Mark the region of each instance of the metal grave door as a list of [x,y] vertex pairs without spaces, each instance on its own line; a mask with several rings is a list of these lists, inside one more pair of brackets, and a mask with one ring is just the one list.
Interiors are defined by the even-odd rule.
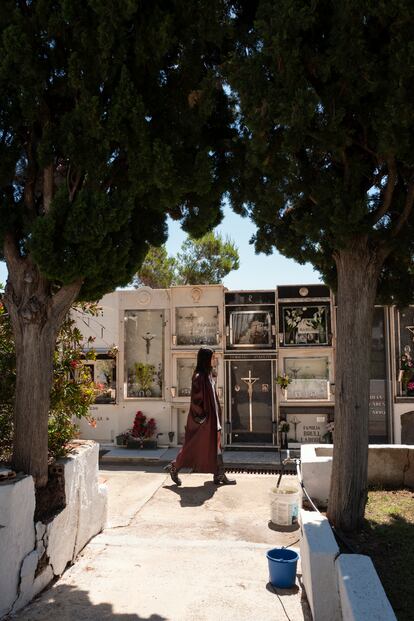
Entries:
[[231,444],[272,444],[273,439],[272,430],[273,393],[272,376],[272,360],[231,360],[228,367],[229,379],[228,384],[229,406],[229,414],[231,425]]

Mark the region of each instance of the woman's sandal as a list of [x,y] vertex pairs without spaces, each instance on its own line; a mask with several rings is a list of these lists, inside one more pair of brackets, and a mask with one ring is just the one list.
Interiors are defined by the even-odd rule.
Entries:
[[237,484],[236,480],[228,478],[225,473],[221,473],[223,474],[215,475],[214,477],[214,481],[213,479],[214,484],[219,485],[235,485]]
[[171,478],[173,481],[177,486],[181,486],[182,482],[178,475],[178,472],[174,464],[172,462],[163,468],[169,473]]

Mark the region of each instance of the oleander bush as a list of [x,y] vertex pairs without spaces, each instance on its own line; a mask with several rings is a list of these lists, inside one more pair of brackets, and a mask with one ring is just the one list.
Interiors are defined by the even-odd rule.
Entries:
[[[85,418],[93,427],[96,423],[89,413],[89,408],[95,397],[95,386],[88,369],[82,362],[86,359],[94,359],[95,353],[92,348],[84,355],[84,338],[71,316],[67,316],[58,335],[54,356],[54,377],[51,395],[51,405],[49,413],[48,438],[49,459],[52,460],[66,455],[70,447],[70,441],[78,435],[78,426],[76,421]],[[14,346],[9,318],[4,306],[0,300],[0,461],[10,462],[13,448],[13,416],[15,381],[15,357]],[[82,311],[88,314],[93,314],[97,311],[93,305],[82,305]]]

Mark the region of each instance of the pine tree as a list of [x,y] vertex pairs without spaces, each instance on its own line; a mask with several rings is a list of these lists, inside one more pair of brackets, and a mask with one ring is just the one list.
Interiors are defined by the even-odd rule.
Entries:
[[177,256],[177,284],[189,285],[206,284],[217,284],[222,283],[224,277],[232,271],[239,269],[239,256],[237,248],[232,240],[214,232],[210,232],[199,239],[189,238],[183,244],[180,252]]
[[154,289],[158,288],[162,289],[171,287],[175,284],[176,274],[176,262],[175,258],[169,256],[165,245],[158,247],[151,247],[148,252],[138,272],[135,276],[132,284],[137,288],[141,286],[147,286]]
[[169,257],[165,246],[158,248],[151,247],[133,282],[134,287],[145,286],[156,288],[168,288],[175,285],[219,284],[231,271],[239,269],[239,256],[237,247],[229,237],[224,238],[221,234],[212,231],[198,239],[190,237],[184,241],[179,252],[176,257]]
[[233,137],[227,95],[218,81],[216,68],[222,9],[219,2],[158,1],[139,3],[116,0],[5,0],[0,3],[0,249],[9,269],[5,301],[12,322],[17,355],[14,468],[33,475],[39,488],[47,483],[47,414],[49,406],[54,345],[61,322],[75,299],[96,299],[117,286],[129,283],[151,245],[160,245],[166,240],[168,212],[187,231],[199,236],[220,222],[222,197],[229,173],[228,146]]
[[334,457],[328,516],[337,527],[349,531],[361,526],[367,497],[368,422],[370,347],[374,305],[381,295],[391,300],[412,301],[414,234],[414,110],[413,106],[414,50],[412,43],[414,5],[407,0],[370,2],[358,0],[342,2],[287,0],[231,3],[230,19],[235,33],[234,52],[225,69],[227,81],[238,99],[240,140],[234,152],[235,175],[230,197],[235,210],[250,217],[258,229],[254,237],[256,251],[270,254],[274,248],[301,263],[310,261],[338,292]]

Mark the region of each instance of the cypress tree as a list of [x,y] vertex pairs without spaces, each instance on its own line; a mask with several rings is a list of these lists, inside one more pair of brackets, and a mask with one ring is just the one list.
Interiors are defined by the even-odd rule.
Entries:
[[386,1],[351,0],[346,2],[287,0],[233,3],[229,18],[235,33],[235,50],[224,71],[238,102],[240,139],[234,154],[235,171],[231,195],[234,210],[251,218],[257,229],[253,239],[257,251],[270,254],[274,248],[301,263],[311,262],[337,291],[336,393],[335,398],[335,442],[328,516],[337,527],[350,531],[361,526],[367,497],[368,416],[370,352],[374,302],[384,295],[389,302],[413,300],[412,260],[414,247],[414,110],[413,106],[414,52],[412,41],[414,5],[407,0]]
[[8,271],[5,302],[13,324],[17,362],[13,467],[33,475],[39,488],[47,483],[47,417],[52,376],[53,351],[60,324],[75,299],[95,299],[132,279],[151,245],[162,245],[167,235],[166,214],[182,222],[183,229],[198,236],[220,223],[223,189],[228,186],[228,144],[233,135],[228,108],[228,97],[216,77],[217,48],[221,34],[222,9],[218,2],[185,2],[180,0],[143,2],[112,0],[3,0],[0,6],[0,257],[6,260]]

